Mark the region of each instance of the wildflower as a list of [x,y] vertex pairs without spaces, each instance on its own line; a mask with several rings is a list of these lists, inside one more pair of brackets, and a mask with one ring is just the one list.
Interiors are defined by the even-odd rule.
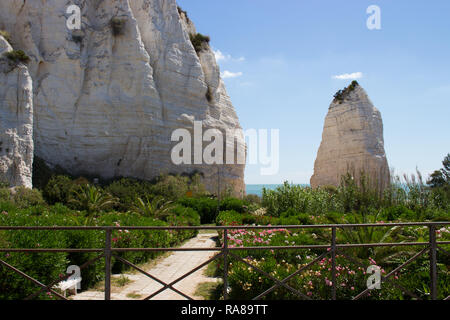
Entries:
[[351,289],[353,291],[356,289],[352,286]]

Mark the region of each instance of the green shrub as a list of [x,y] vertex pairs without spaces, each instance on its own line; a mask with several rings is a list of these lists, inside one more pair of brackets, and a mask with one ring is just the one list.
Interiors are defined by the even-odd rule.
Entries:
[[200,216],[197,211],[191,208],[185,207],[181,205],[174,206],[171,210],[175,217],[183,217],[187,218],[188,224],[186,225],[192,226],[196,226],[200,225]]
[[8,59],[13,63],[15,64],[22,63],[26,64],[27,63],[31,60],[30,59],[25,53],[23,50],[15,50],[8,52],[4,53],[4,56]]
[[418,219],[417,214],[413,211],[402,205],[396,205],[398,206],[393,206],[385,208],[382,210],[381,217],[389,221],[394,221],[400,219],[398,218],[403,218],[406,220],[410,220],[412,221]]
[[111,210],[113,206],[117,203],[117,199],[105,192],[101,188],[93,186],[87,185],[85,186],[79,186],[72,194],[69,203],[79,210],[84,210],[91,214],[94,213],[98,213],[106,211]]
[[206,49],[210,41],[210,37],[208,36],[203,35],[199,33],[195,34],[190,34],[190,39],[193,45],[196,52],[198,53]]
[[261,203],[261,199],[258,195],[254,194],[249,194],[244,197],[244,199],[245,203],[250,205],[251,204],[260,205]]
[[151,188],[151,193],[154,195],[161,196],[168,200],[176,201],[178,199],[185,196],[188,191],[191,187],[189,185],[190,181],[189,177],[177,175],[178,176],[170,175],[161,175],[153,181],[153,184]]
[[43,191],[43,195],[48,204],[52,204],[59,203],[66,204],[69,202],[71,194],[75,191],[76,185],[70,177],[62,175],[54,176],[49,180]]
[[[0,202],[0,226],[84,226],[88,225],[109,226],[157,226],[178,225],[197,225],[199,221],[199,216],[194,210],[177,206],[169,223],[151,218],[143,217],[135,213],[111,213],[94,218],[90,217],[86,218],[60,204],[45,209],[43,214],[35,215],[28,209],[18,209],[11,203]],[[54,231],[17,230],[13,231],[0,231],[0,248],[103,248],[105,241],[105,232],[92,230],[68,230]],[[5,253],[0,253],[0,258],[47,285],[58,278],[60,274],[65,274],[68,265],[82,265],[86,262],[96,257],[99,253],[47,253],[43,254]],[[112,236],[113,246],[119,248],[133,248],[172,247],[191,237],[196,235],[196,231],[188,230],[167,231],[163,230],[114,230]],[[0,266],[0,299],[17,299],[24,298],[39,288],[24,278],[17,276]],[[82,288],[87,289],[104,278],[104,261],[101,259],[92,265],[82,270]],[[135,264],[143,263],[157,256],[161,253],[151,252],[128,252],[117,254]],[[113,272],[122,272],[127,270],[127,266],[113,258]],[[39,299],[49,299],[48,295],[44,293]]]
[[105,191],[115,197],[119,199],[118,203],[116,204],[115,209],[121,211],[127,211],[132,209],[134,205],[137,198],[143,198],[151,193],[151,184],[148,182],[144,182],[134,179],[127,178],[123,178],[114,181],[105,187]]
[[220,211],[230,211],[228,210],[235,211],[241,213],[247,212],[246,211],[246,207],[244,201],[240,199],[234,198],[226,198],[220,202],[220,208],[219,206]]
[[6,40],[10,43],[11,43],[11,38],[10,34],[6,31],[2,30],[0,30],[0,36],[3,36],[5,39]]
[[150,200],[147,196],[144,200],[140,198],[137,199],[135,204],[134,211],[142,215],[147,217],[151,217],[159,219],[164,220],[169,216],[173,214],[171,211],[173,204],[171,201],[167,201],[163,198],[158,196]]
[[350,85],[342,90],[339,90],[334,96],[334,100],[335,104],[337,102],[342,103],[345,98],[357,87],[359,86],[359,84],[355,79]]
[[186,207],[192,208],[198,212],[201,218],[201,223],[204,224],[214,223],[218,212],[218,205],[217,200],[209,198],[204,197],[196,198],[192,198],[184,197],[179,200],[178,203]]
[[36,189],[31,189],[23,187],[16,187],[11,193],[11,198],[13,202],[17,207],[22,208],[26,208],[36,206],[41,206],[45,205],[45,202],[40,191]]
[[8,181],[5,180],[7,179],[2,179],[0,176],[0,189],[7,188],[9,188],[10,185]]
[[50,168],[44,160],[40,158],[35,156],[33,160],[32,177],[32,181],[33,187],[40,190],[44,190],[51,178],[56,175],[61,175],[70,176],[66,171],[59,166],[57,166]]
[[187,21],[191,21],[190,20],[186,11],[185,11],[179,6],[177,6],[177,9],[180,16],[182,16],[184,13],[185,18],[186,16]]
[[[229,211],[222,211],[217,215],[216,220],[216,224],[219,225],[242,225],[244,222],[244,215],[232,210],[227,210]],[[251,218],[250,216],[246,216],[245,218]],[[248,225],[249,223],[250,222],[246,221]]]

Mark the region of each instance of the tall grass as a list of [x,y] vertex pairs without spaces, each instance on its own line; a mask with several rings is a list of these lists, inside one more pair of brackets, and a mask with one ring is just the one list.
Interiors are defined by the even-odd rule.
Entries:
[[382,191],[369,180],[366,175],[362,174],[357,182],[350,174],[343,176],[339,187],[326,186],[315,189],[307,187],[285,183],[274,190],[263,189],[262,206],[267,208],[267,214],[272,216],[279,217],[288,210],[294,210],[301,213],[307,213],[313,215],[319,215],[331,212],[345,213],[356,212],[366,213],[378,211],[388,207],[401,206],[418,213],[424,213],[430,210],[439,210],[450,211],[449,201],[438,197],[435,191],[424,182],[423,176],[418,169],[415,174],[399,176],[391,174],[391,184]]

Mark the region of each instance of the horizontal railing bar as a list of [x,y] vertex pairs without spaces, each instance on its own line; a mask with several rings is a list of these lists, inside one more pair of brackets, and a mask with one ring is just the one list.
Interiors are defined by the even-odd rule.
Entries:
[[[223,247],[212,247],[210,248],[112,248],[111,252],[140,252],[163,251],[224,251]],[[302,245],[298,246],[269,246],[247,247],[228,247],[228,250],[232,251],[255,250],[267,250],[280,249],[284,250],[303,249],[326,249],[331,247],[331,245]],[[65,252],[83,253],[84,252],[103,252],[103,249],[47,249],[43,248],[39,249],[23,249],[13,248],[11,249],[1,248],[0,252],[33,252],[37,253],[52,252],[56,253]],[[336,244],[337,248],[371,247],[384,247],[389,246],[393,247],[408,246],[425,246],[430,244],[427,242],[404,242],[402,243],[378,243],[356,244]],[[450,245],[450,241],[435,242],[440,245]]]
[[89,253],[102,252],[105,250],[103,249],[56,249],[48,248],[32,249],[12,248],[9,249],[5,248],[0,248],[0,252],[34,252],[38,253],[42,252],[43,253],[47,252],[58,253],[65,253],[63,252],[72,253]]
[[332,224],[310,225],[295,225],[273,226],[257,226],[253,225],[249,226],[0,226],[0,230],[109,230],[186,230],[233,230],[246,229],[250,230],[259,229],[300,229],[323,228],[346,228],[369,227],[383,227],[406,226],[437,226],[450,225],[450,222],[418,222],[396,223],[383,223],[361,224]]

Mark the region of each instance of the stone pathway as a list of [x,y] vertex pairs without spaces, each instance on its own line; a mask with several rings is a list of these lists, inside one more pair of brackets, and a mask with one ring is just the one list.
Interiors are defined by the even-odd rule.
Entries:
[[[145,271],[166,283],[170,283],[206,261],[217,253],[216,251],[177,251],[162,260],[155,266]],[[133,282],[121,288],[114,287],[111,294],[111,300],[126,300],[143,299],[163,287],[162,285],[139,272],[135,274],[123,274]],[[206,266],[174,285],[175,288],[187,295],[195,299],[202,299],[199,297],[195,297],[194,294],[199,283],[206,282],[212,282],[219,281],[215,278],[210,278],[204,275],[204,271],[208,267]],[[215,247],[216,243],[213,239],[218,234],[199,234],[199,235],[185,243],[182,247],[198,248],[211,247]],[[104,300],[104,292],[96,291],[86,291],[71,297],[74,300]],[[184,297],[169,289],[167,289],[154,297],[153,300],[187,300]],[[117,275],[112,277],[119,277]]]

